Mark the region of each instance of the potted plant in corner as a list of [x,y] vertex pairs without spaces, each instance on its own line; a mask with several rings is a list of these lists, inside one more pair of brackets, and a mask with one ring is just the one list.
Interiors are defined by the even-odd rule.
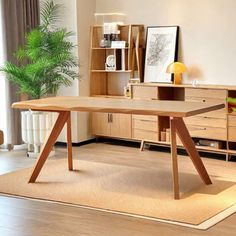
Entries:
[[[78,61],[72,51],[75,46],[69,39],[73,34],[65,29],[56,27],[59,19],[60,4],[56,4],[52,1],[47,1],[42,6],[40,11],[41,19],[41,24],[26,35],[26,43],[22,48],[18,49],[15,55],[20,66],[7,62],[0,70],[6,73],[9,80],[18,85],[20,94],[26,94],[31,99],[38,99],[44,97],[55,95],[61,86],[72,86],[72,80],[80,78],[76,69],[78,66]],[[34,145],[34,150],[37,154],[39,151],[39,146],[41,146],[45,136],[50,127],[52,118],[48,113],[34,112],[22,112],[22,137],[25,142]],[[31,128],[35,132],[30,132]]]

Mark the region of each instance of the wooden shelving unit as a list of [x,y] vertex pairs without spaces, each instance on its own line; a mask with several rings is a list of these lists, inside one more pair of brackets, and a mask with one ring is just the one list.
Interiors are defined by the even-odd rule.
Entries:
[[[107,95],[124,96],[124,88],[128,83],[131,78],[138,77],[142,82],[142,55],[144,44],[144,25],[119,25],[120,35],[120,41],[126,41],[125,54],[125,69],[121,69],[121,49],[113,48],[100,48],[100,42],[103,37],[103,26],[95,26],[91,27],[91,39],[90,62],[90,88],[91,96],[102,95]],[[115,54],[117,58],[116,62],[117,70],[114,71],[106,70],[105,65],[106,59],[108,55],[113,55]]]
[[[122,49],[114,48],[100,48],[100,42],[103,37],[103,26],[95,26],[91,27],[90,73],[90,95],[108,98],[124,98],[124,88],[129,83],[130,79],[139,77],[139,81],[142,81],[143,72],[142,69],[142,55],[144,44],[144,25],[119,25],[120,35],[120,41],[126,41],[126,47]],[[131,115],[122,114],[100,113],[101,114],[92,113],[92,133],[95,135],[131,139]],[[106,70],[105,64],[107,56],[115,54],[116,60],[116,70]],[[122,68],[122,59],[124,60],[125,68]],[[122,51],[120,50],[124,50],[124,58],[122,58]]]

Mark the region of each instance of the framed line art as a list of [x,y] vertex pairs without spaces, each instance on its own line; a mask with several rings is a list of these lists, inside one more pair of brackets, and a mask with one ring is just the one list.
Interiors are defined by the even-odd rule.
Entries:
[[144,82],[155,82],[172,83],[172,75],[167,73],[166,72],[167,66],[171,63],[177,61],[178,57],[178,44],[179,26],[154,26],[152,27],[147,27],[146,46],[145,65],[144,78]]

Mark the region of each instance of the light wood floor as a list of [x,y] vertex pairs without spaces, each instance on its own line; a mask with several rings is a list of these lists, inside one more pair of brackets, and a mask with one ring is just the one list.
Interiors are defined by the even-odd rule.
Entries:
[[[199,235],[216,236],[231,236],[235,235],[236,229],[236,214],[229,217],[207,231],[203,231],[145,220],[105,213],[68,206],[42,202],[0,196],[0,236],[46,236],[51,235],[55,236],[59,235],[70,236],[74,235],[109,236],[124,236],[128,235],[143,236],[161,236],[178,235],[195,236]],[[154,165],[158,165],[167,166],[169,162],[162,158],[157,157],[161,155],[170,158],[168,153],[149,151],[140,152],[138,148],[129,147],[100,143],[87,145],[73,149],[74,158],[83,159],[93,161],[110,163],[122,165],[143,166],[150,168]],[[2,174],[23,168],[32,166],[35,160],[25,157],[25,152],[21,151],[7,152],[0,151],[0,174]],[[219,178],[236,181],[236,162],[226,162],[222,160],[208,159],[204,158],[204,162],[210,174]],[[179,156],[179,165],[180,171],[191,172],[195,172],[194,168],[190,169],[185,168],[189,163],[189,159],[185,156]],[[57,158],[64,158],[66,154],[66,150],[61,148],[57,150]],[[83,153],[87,155],[79,155]]]

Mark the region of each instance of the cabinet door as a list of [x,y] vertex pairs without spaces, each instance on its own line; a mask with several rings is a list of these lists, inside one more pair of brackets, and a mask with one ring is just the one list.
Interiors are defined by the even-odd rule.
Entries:
[[108,113],[92,113],[92,134],[96,135],[109,136],[110,136],[111,130],[111,126],[108,119],[109,118]]
[[131,138],[131,115],[125,114],[111,114],[111,136],[116,137],[127,138]]

